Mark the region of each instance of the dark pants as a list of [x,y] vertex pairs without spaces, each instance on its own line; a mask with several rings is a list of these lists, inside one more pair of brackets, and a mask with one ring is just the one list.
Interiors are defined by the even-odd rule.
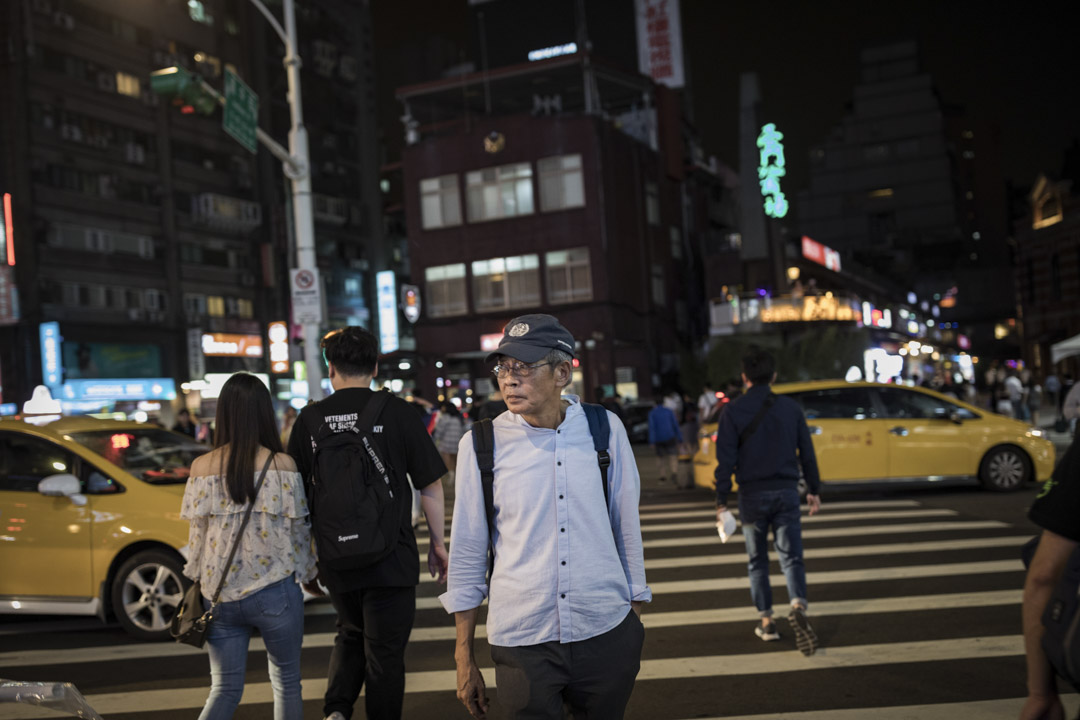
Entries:
[[632,610],[618,627],[601,635],[582,641],[563,644],[556,641],[537,645],[516,647],[491,646],[491,654],[494,661],[498,702],[508,717],[517,720],[562,720],[564,704],[568,705],[575,720],[621,720],[639,670],[645,628]]
[[405,682],[404,652],[412,629],[415,612],[415,587],[371,588],[340,593],[330,592],[330,597],[337,613],[337,634],[330,659],[323,715],[338,711],[350,718],[362,688],[366,681],[365,707],[368,720],[397,719],[401,717]]

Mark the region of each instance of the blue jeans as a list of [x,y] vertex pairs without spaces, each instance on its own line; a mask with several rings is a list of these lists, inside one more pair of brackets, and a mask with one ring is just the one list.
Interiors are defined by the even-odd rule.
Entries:
[[[198,720],[227,720],[231,718],[243,695],[249,642],[253,627],[259,630],[267,650],[269,673],[274,696],[274,720],[300,720],[303,715],[301,689],[300,660],[304,618],[302,593],[294,578],[290,577],[259,590],[237,601],[221,603],[217,606],[207,635],[212,682],[210,694]],[[204,606],[210,605],[204,597]]]
[[741,488],[738,497],[740,515],[749,561],[748,565],[752,599],[761,617],[772,617],[772,592],[769,578],[768,533],[771,526],[774,536],[774,543],[786,581],[789,598],[792,605],[807,606],[807,592],[801,533],[801,511],[797,488],[749,493]]

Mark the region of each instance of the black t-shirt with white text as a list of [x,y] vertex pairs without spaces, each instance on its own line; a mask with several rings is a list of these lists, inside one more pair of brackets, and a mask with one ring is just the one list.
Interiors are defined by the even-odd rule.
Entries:
[[[389,466],[396,496],[400,498],[401,520],[397,545],[389,555],[375,564],[364,568],[337,571],[320,566],[321,579],[326,586],[337,593],[373,587],[405,587],[418,585],[420,566],[417,545],[411,522],[411,492],[406,474],[418,490],[440,479],[447,471],[439,453],[415,409],[399,398],[391,396],[376,421],[373,434],[381,459]],[[290,437],[288,451],[306,482],[310,480],[313,465],[312,432],[317,431],[324,416],[335,432],[351,428],[373,395],[373,391],[365,388],[343,388],[325,399],[301,411]]]
[[1038,494],[1029,512],[1029,518],[1037,525],[1063,537],[1080,542],[1080,434],[1071,444],[1066,453]]

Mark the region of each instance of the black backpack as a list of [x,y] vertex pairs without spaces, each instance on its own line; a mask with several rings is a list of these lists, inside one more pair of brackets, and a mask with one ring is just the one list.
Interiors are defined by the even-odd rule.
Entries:
[[364,568],[382,560],[394,550],[400,530],[401,516],[400,492],[395,494],[390,466],[380,457],[373,433],[373,428],[389,397],[388,392],[374,392],[353,428],[339,432],[332,430],[322,414],[314,407],[314,417],[320,422],[319,429],[312,434],[313,470],[308,493],[314,535],[320,564],[335,570]]
[[[489,577],[494,563],[494,548],[493,537],[495,512],[493,500],[494,465],[494,431],[491,419],[485,418],[474,423],[472,430],[473,445],[480,471],[488,527],[489,543]],[[586,416],[600,468],[605,504],[609,508],[610,504],[607,469],[610,465],[610,457],[608,450],[610,427],[606,408],[598,404],[580,403]]]
[[[1041,646],[1047,658],[1057,673],[1080,692],[1080,546],[1071,554],[1066,564],[1060,580],[1055,587],[1042,616],[1044,631]],[[1030,565],[1040,538],[1036,537],[1023,547],[1024,566]]]

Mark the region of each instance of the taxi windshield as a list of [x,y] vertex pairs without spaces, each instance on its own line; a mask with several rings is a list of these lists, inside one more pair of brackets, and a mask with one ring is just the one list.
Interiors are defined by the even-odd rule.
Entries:
[[151,484],[177,484],[186,482],[190,474],[190,467],[195,458],[208,452],[209,448],[183,435],[165,430],[149,428],[99,430],[73,433],[69,435],[71,439],[136,477]]

